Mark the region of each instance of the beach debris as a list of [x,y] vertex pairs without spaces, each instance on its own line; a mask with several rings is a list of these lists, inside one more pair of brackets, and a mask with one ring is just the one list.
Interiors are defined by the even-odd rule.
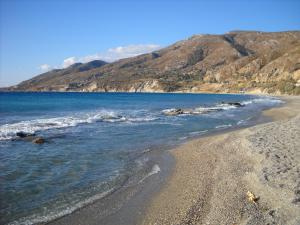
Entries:
[[36,138],[31,142],[37,144],[41,144],[45,143],[45,139],[41,137],[37,137],[39,138]]
[[249,201],[255,204],[257,204],[257,202],[259,199],[259,197],[257,196],[255,196],[255,194],[249,191],[247,191],[247,196]]

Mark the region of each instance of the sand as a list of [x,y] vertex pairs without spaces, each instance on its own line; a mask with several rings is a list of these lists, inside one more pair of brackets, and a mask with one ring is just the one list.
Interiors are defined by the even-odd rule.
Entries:
[[[119,191],[63,217],[49,223],[53,225],[75,224],[82,225],[119,225],[123,224],[162,225],[179,225],[188,224],[211,225],[261,225],[265,224],[284,225],[300,225],[300,97],[285,97],[286,104],[282,107],[266,110],[263,114],[274,121],[265,123],[250,127],[191,140],[169,151],[163,151],[164,155],[158,154],[154,161],[159,164],[161,171],[157,174],[149,177],[139,185],[135,186],[125,185]],[[247,191],[249,191],[259,198],[255,203],[248,200]]]
[[[147,208],[141,225],[194,224],[227,225],[242,224],[272,224],[277,225],[300,224],[300,97],[285,97],[286,104],[282,107],[269,110],[263,114],[273,118],[273,122],[257,125],[253,127],[193,140],[186,143],[171,151],[176,163],[172,173],[161,190],[152,199]],[[255,202],[250,202],[247,196],[248,190],[260,199]]]

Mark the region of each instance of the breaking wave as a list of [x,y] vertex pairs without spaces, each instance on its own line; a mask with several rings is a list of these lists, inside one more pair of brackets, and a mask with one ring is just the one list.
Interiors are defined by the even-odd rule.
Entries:
[[95,195],[79,202],[72,205],[61,210],[58,209],[54,211],[48,212],[44,215],[34,215],[22,218],[16,221],[10,223],[7,225],[30,225],[48,222],[72,213],[76,210],[92,203],[103,198],[111,193],[114,189],[113,188],[103,192]]
[[159,166],[160,165],[155,164],[155,166],[154,164],[150,172],[144,177],[138,182],[141,183],[146,179],[151,176],[160,172],[161,170]]
[[42,131],[52,129],[57,129],[61,128],[74,127],[82,124],[86,124],[98,122],[106,122],[110,123],[123,122],[132,122],[130,123],[146,122],[156,120],[157,118],[153,116],[140,116],[120,115],[113,111],[109,111],[104,110],[96,112],[82,114],[78,114],[70,116],[49,118],[38,119],[23,121],[15,123],[9,124],[5,124],[0,126],[0,140],[7,140],[11,139],[16,138],[16,134],[19,132],[24,132],[29,134],[33,134],[38,131]]
[[282,103],[284,102],[280,100],[272,97],[260,97],[262,98],[257,98],[249,100],[238,102],[227,103],[225,102],[220,103],[213,106],[201,106],[191,109],[185,109],[171,108],[162,110],[161,112],[166,115],[190,115],[205,114],[213,112],[216,112],[230,110],[251,105],[255,105],[274,106]]

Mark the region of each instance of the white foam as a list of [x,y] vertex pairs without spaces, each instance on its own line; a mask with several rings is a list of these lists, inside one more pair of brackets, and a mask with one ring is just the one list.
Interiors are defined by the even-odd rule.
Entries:
[[74,204],[69,204],[72,205],[63,209],[59,209],[59,208],[55,211],[50,212],[46,212],[47,215],[34,215],[27,217],[22,218],[16,221],[10,223],[7,225],[31,225],[35,224],[48,222],[61,217],[72,213],[76,210],[94,202],[101,199],[111,193],[114,189],[109,189],[109,190],[93,196],[84,200]]
[[257,98],[249,100],[243,101],[240,103],[244,105],[255,104],[259,104],[276,105],[281,104],[284,102],[281,100],[276,98],[270,97],[260,97],[262,98]]
[[168,108],[170,109],[166,109],[162,110],[162,113],[167,113],[172,112],[176,110],[175,108]]
[[202,131],[198,131],[190,132],[189,135],[194,136],[195,136],[208,132],[208,130],[204,130]]
[[230,124],[226,124],[228,125],[219,125],[214,128],[219,129],[227,128],[233,126]]
[[85,113],[77,114],[71,116],[48,118],[44,118],[32,120],[23,121],[15,123],[9,124],[5,124],[0,126],[0,140],[8,140],[16,137],[16,132],[23,132],[32,134],[36,132],[51,129],[57,129],[61,128],[74,127],[83,124],[99,122],[108,122],[112,123],[119,122],[127,122],[125,121],[134,122],[145,122],[152,121],[157,119],[156,117],[146,116],[134,117],[129,115],[125,116],[120,116],[117,112],[111,111],[101,110],[101,111]]
[[140,183],[144,181],[144,180],[151,176],[160,172],[161,170],[159,166],[160,165],[155,164],[155,166],[154,164],[150,172],[143,178],[138,182]]
[[188,138],[187,136],[185,136],[177,138],[180,140],[184,140]]
[[[181,114],[178,114],[178,116],[203,114],[207,114],[212,112],[216,112],[230,110],[235,109],[252,104],[260,104],[268,106],[278,105],[284,102],[280,100],[272,97],[259,97],[261,98],[257,98],[240,102],[240,105],[236,105],[228,103],[226,103],[216,104],[215,106],[207,107],[203,106],[197,107],[193,109],[183,109]],[[171,112],[174,112],[178,109],[174,108],[171,108],[163,110],[162,111],[163,114],[167,114]]]
[[249,117],[243,120],[238,121],[237,124],[237,125],[246,124],[248,120],[249,121],[252,117]]
[[136,160],[135,161],[138,167],[139,168],[143,168],[145,165],[149,160],[149,158],[147,157],[142,157],[144,158],[140,158]]
[[159,173],[161,170],[159,166],[160,165],[155,164],[152,168],[151,172],[147,175],[149,176]]
[[158,119],[157,117],[147,116],[144,117],[129,118],[128,117],[128,121],[133,122],[144,122],[153,121]]

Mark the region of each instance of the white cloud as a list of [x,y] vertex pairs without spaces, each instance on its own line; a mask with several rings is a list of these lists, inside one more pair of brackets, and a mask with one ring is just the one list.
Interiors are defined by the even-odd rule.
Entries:
[[63,60],[62,67],[63,68],[69,67],[71,65],[77,62],[78,62],[76,58],[77,57],[72,56],[74,57],[70,57]]
[[151,52],[160,49],[161,47],[160,45],[152,44],[138,44],[140,45],[135,45],[121,46],[113,48],[111,48],[106,51],[101,53],[97,53],[92,55],[88,55],[80,58],[79,61],[85,63],[94,60],[103,60],[108,62],[112,62],[123,58],[127,58]]
[[98,53],[93,55],[88,55],[80,58],[80,62],[84,63],[89,62],[95,60],[101,60],[101,58],[103,61],[103,58],[102,58],[101,57]]
[[148,53],[157,50],[161,48],[161,46],[153,44],[141,44],[139,45],[134,45],[122,46],[108,49],[108,50],[105,55],[109,60],[109,61],[113,61],[124,58],[133,57],[138,55]]
[[57,68],[64,68],[68,67],[73,64],[76,63],[80,62],[85,63],[95,60],[102,60],[107,62],[111,62],[124,58],[132,57],[150,52],[155,51],[161,48],[161,46],[160,45],[152,44],[136,44],[138,45],[118,46],[120,47],[111,48],[102,53],[98,53],[81,57],[76,57],[74,56],[64,59],[62,64],[61,67],[57,66],[52,67],[46,64],[41,65],[40,67],[43,71],[42,67],[42,65],[44,69]]
[[51,68],[51,66],[47,64],[43,64],[39,66],[39,69],[44,72],[46,72],[50,70]]

